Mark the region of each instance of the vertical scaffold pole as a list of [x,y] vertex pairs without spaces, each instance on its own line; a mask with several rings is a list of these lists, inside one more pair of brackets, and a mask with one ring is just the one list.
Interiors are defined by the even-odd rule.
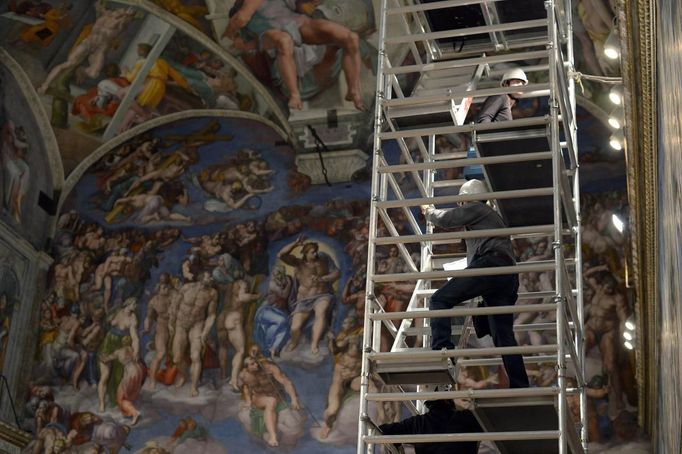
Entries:
[[[372,158],[372,174],[369,228],[368,249],[368,259],[366,283],[365,310],[363,328],[363,356],[361,372],[360,397],[360,408],[359,412],[357,454],[369,454],[372,450],[371,445],[365,445],[364,438],[368,433],[368,425],[366,421],[369,411],[366,396],[368,392],[371,372],[367,355],[372,349],[373,334],[372,336],[373,323],[370,318],[370,314],[375,310],[374,301],[374,288],[373,283],[375,246],[377,218],[378,214],[376,205],[379,195],[381,178],[378,172],[379,158],[382,154],[380,134],[375,133],[374,138]],[[388,95],[384,91],[388,84],[385,83],[384,71],[386,56],[385,40],[386,36],[386,22],[387,0],[381,0],[380,9],[381,7],[379,30],[379,51],[376,87],[374,128],[378,133],[382,128],[382,97]]]

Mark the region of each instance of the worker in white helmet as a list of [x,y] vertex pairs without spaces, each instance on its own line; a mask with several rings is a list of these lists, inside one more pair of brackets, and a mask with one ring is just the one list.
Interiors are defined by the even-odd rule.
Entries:
[[[517,301],[519,284],[518,273],[504,275],[453,277],[432,295],[430,302],[430,310],[449,309],[481,295],[484,305],[488,307],[514,305]],[[506,223],[500,215],[483,201],[467,201],[454,208],[444,209],[437,209],[431,205],[423,205],[421,209],[427,221],[437,227],[446,228],[464,228],[469,231],[507,228]],[[510,235],[465,239],[467,252],[467,269],[512,266],[516,265]],[[517,346],[513,330],[513,314],[498,314],[485,317],[475,317],[474,323],[478,337],[490,334],[496,347],[506,347]],[[503,363],[509,379],[510,387],[515,388],[529,387],[529,383],[522,356],[518,355],[502,355]],[[454,349],[451,333],[451,323],[449,318],[431,318],[430,324],[432,332],[432,350]],[[488,191],[483,182],[473,179],[463,184],[459,191],[460,195],[480,194]]]
[[[487,98],[483,106],[476,119],[476,123],[484,123],[513,120],[512,109],[523,93],[516,93],[494,95]],[[501,86],[506,87],[523,86],[528,84],[528,80],[524,71],[518,67],[505,72],[501,81]]]

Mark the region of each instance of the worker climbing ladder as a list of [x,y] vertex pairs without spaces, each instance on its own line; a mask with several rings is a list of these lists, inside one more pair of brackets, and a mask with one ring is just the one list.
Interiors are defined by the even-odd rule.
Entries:
[[[586,414],[581,273],[579,196],[574,85],[570,76],[573,66],[571,1],[567,0],[442,0],[438,1],[382,0],[367,270],[358,454],[373,452],[376,446],[406,443],[487,440],[502,454],[586,453]],[[394,401],[414,414],[422,411],[424,400],[467,398],[484,433],[383,435],[377,429],[375,406]],[[545,277],[544,287],[521,292],[516,306],[476,307],[477,300],[448,310],[428,311],[429,296],[449,277],[493,275],[535,273]],[[548,385],[516,389],[461,389],[456,385],[462,368],[501,365],[501,354],[521,354],[527,368],[552,365],[557,379]],[[467,269],[452,263],[464,254],[455,246],[465,238],[509,236],[516,242],[548,241],[549,255],[520,261],[514,266]],[[419,206],[432,204],[440,208],[473,200],[490,202],[507,223],[507,228],[469,231],[435,231],[419,214]],[[479,346],[472,329],[472,315],[529,314],[532,321],[514,327],[515,333],[537,333],[542,342],[514,347]],[[467,118],[489,96],[523,92],[519,118],[493,123],[472,123]],[[450,317],[453,323],[454,350],[431,351],[429,318]],[[523,69],[531,82],[523,86],[499,86],[502,73],[516,67]],[[486,193],[458,195],[457,189],[466,181],[462,175],[476,174],[487,186]],[[390,295],[412,293],[407,304],[397,308]],[[402,267],[385,257],[398,254]]]

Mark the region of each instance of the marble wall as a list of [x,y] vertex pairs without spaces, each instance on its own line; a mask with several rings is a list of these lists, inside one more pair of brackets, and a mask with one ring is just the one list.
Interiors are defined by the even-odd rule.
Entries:
[[682,424],[682,307],[682,217],[682,187],[679,182],[682,171],[682,119],[679,114],[682,107],[682,52],[682,1],[670,0],[665,2],[658,2],[657,32],[658,48],[658,81],[659,129],[658,133],[659,147],[658,153],[659,193],[658,211],[659,215],[659,294],[660,308],[658,313],[660,330],[659,337],[659,364],[667,364],[659,372],[657,407],[658,424],[657,431],[657,452],[682,452],[682,440],[679,435]]

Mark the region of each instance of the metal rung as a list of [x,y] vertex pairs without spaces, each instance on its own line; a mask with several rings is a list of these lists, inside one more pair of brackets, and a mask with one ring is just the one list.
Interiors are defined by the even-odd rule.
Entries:
[[468,195],[459,195],[415,198],[411,199],[383,201],[376,202],[376,207],[382,209],[408,207],[433,204],[436,205],[458,203],[456,202],[476,201],[496,199],[508,199],[529,197],[548,196],[553,195],[553,187],[543,187],[545,188],[525,189],[502,191],[498,191]]
[[367,354],[368,360],[376,362],[393,362],[404,363],[417,361],[440,360],[447,358],[476,357],[523,354],[546,353],[556,352],[558,349],[558,344],[546,344],[548,345],[530,346],[518,346],[498,347],[476,348],[454,349],[447,350],[413,349],[403,351],[387,352],[375,352]]
[[415,72],[425,73],[431,71],[437,71],[447,69],[466,67],[473,67],[482,64],[494,65],[495,64],[514,61],[531,60],[548,57],[548,51],[543,50],[541,51],[535,51],[521,52],[480,57],[434,62],[424,64],[408,65],[391,67],[384,70],[385,74],[405,74]]
[[381,140],[391,140],[412,137],[422,137],[434,135],[441,135],[463,133],[468,133],[486,131],[493,131],[503,129],[524,128],[530,126],[548,125],[550,117],[546,115],[539,117],[530,117],[510,120],[502,122],[482,123],[474,123],[454,126],[422,128],[397,131],[380,131],[376,132]]
[[397,44],[440,39],[469,36],[488,33],[547,27],[549,21],[545,18],[532,20],[489,25],[437,32],[417,33],[408,35],[385,37],[384,44]]
[[[439,60],[444,60],[455,59],[477,55],[486,52],[496,51],[490,43],[472,43],[466,47],[466,51],[458,51],[441,49],[441,55],[439,55]],[[508,51],[521,49],[526,50],[530,48],[540,47],[541,48],[546,49],[549,40],[545,37],[523,36],[514,36],[512,37],[507,37],[506,48]]]
[[[463,156],[466,159],[440,160],[437,162],[426,162],[410,164],[405,164],[382,166],[378,167],[378,172],[383,173],[399,173],[411,171],[433,170],[457,168],[475,165],[487,165],[544,160],[552,159],[552,151],[543,151],[541,152],[523,153],[517,154],[487,157],[477,158],[467,158]],[[434,160],[438,155],[433,156]]]
[[507,131],[489,132],[478,134],[476,137],[476,143],[488,143],[501,142],[511,140],[524,140],[532,138],[547,138],[549,141],[549,134],[548,130],[545,126],[544,128],[540,128],[517,131]]
[[422,400],[457,399],[467,398],[474,399],[485,399],[516,398],[546,396],[555,396],[559,394],[559,389],[556,387],[535,387],[533,388],[488,389],[475,390],[471,389],[452,391],[431,391],[409,392],[390,392],[386,393],[370,392],[366,394],[368,400],[379,402],[392,402]]
[[388,118],[395,119],[415,116],[424,115],[429,115],[441,113],[449,113],[452,109],[452,101],[444,97],[440,102],[419,107],[394,107],[385,109],[385,113]]
[[[410,327],[403,330],[404,335],[408,337],[415,336],[419,336],[431,333],[431,327],[425,326],[420,327]],[[460,325],[453,326],[451,331],[452,335],[459,336],[464,332],[464,326]]]
[[535,93],[538,94],[534,96],[545,96],[549,95],[550,83],[538,83],[536,84],[530,84],[523,86],[489,88],[485,89],[452,91],[445,96],[441,95],[429,96],[418,96],[399,98],[384,99],[381,104],[388,108],[429,104],[438,104],[451,99],[458,100],[466,97],[481,98],[486,98],[491,96],[507,94],[518,92],[522,93],[526,96],[531,96]]
[[426,280],[443,280],[447,278],[460,277],[491,276],[509,274],[518,274],[528,272],[534,272],[553,271],[555,268],[554,262],[541,263],[539,262],[525,262],[512,266],[506,266],[483,268],[478,268],[458,270],[413,272],[373,275],[371,279],[374,283],[410,281],[419,279]]
[[[539,323],[535,324],[515,325],[513,328],[514,332],[543,331],[556,330],[556,323]],[[431,327],[425,326],[421,327],[410,327],[403,330],[403,333],[406,337],[419,336],[431,334]],[[464,331],[462,325],[457,325],[452,327],[452,335],[461,335]]]
[[442,310],[427,310],[429,309],[406,311],[401,311],[369,314],[370,320],[396,320],[421,318],[459,317],[464,316],[505,314],[512,313],[535,312],[545,312],[554,311],[558,308],[556,303],[543,303],[539,304],[511,306],[510,305],[489,307],[460,307]]
[[461,152],[442,153],[438,153],[431,156],[432,159],[440,161],[441,160],[446,160],[467,158],[468,154],[466,151],[459,151]]
[[[459,359],[457,362],[459,366],[464,367],[487,366],[496,366],[504,364],[501,357],[499,358],[489,358],[467,359]],[[523,358],[524,364],[544,364],[542,363],[556,364],[558,356],[556,355],[524,355]],[[566,354],[566,360],[570,359]]]
[[[538,299],[543,298],[554,297],[558,294],[553,291],[543,291],[539,292],[523,292],[518,294],[518,300],[527,299]],[[418,290],[415,290],[414,293],[418,297],[424,298],[430,296],[438,290],[436,289],[422,289]]]
[[479,4],[494,1],[504,1],[502,0],[446,0],[444,1],[440,1],[428,3],[418,3],[414,5],[387,8],[386,13],[391,15],[433,10],[447,8],[470,5]]
[[463,185],[467,180],[465,179],[456,179],[454,180],[441,180],[435,181],[432,183],[432,187],[435,188],[442,188],[459,187]]
[[[538,65],[533,65],[523,66],[523,69],[526,74],[533,72],[549,71],[549,64],[540,64]],[[488,74],[488,78],[495,78],[502,77],[507,70],[505,69],[503,70],[491,70]]]
[[402,435],[382,436],[363,436],[363,441],[367,443],[383,444],[392,443],[426,443],[449,442],[480,441],[512,441],[535,440],[545,440],[558,439],[561,432],[558,430],[551,430],[549,431],[522,431],[500,432],[469,433],[437,434]]
[[514,325],[514,332],[542,331],[557,330],[557,323],[537,323],[533,324]]
[[374,240],[375,245],[387,245],[401,243],[416,243],[443,240],[449,240],[503,236],[526,235],[532,234],[535,235],[548,235],[553,233],[554,226],[550,224],[545,225],[518,227],[511,227],[500,229],[487,229],[472,231],[445,232],[419,235],[405,235],[385,237],[379,237]]

